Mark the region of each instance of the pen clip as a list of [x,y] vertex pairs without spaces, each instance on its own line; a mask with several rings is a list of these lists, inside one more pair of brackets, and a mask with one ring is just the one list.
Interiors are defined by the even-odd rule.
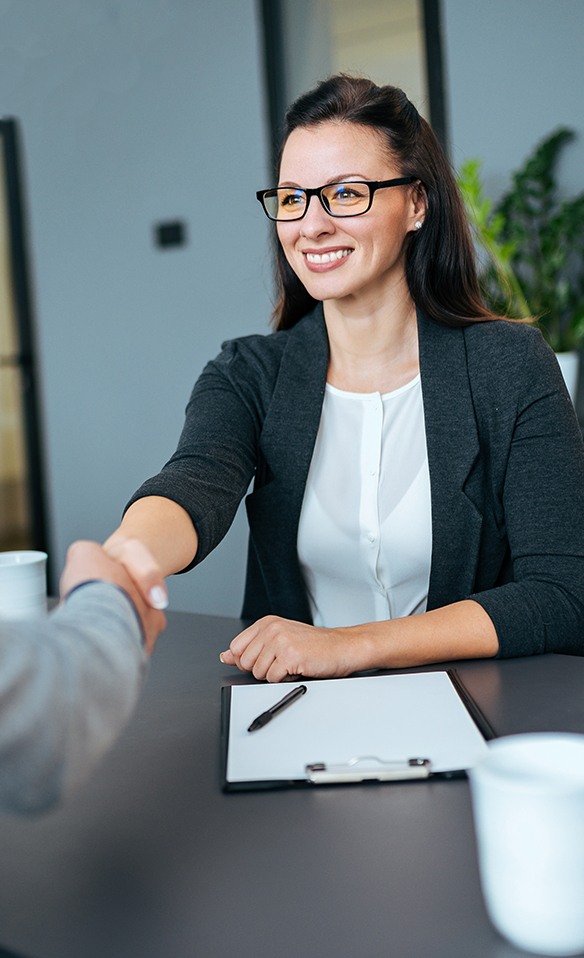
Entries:
[[374,756],[355,757],[343,764],[328,764],[320,762],[309,764],[305,766],[308,781],[314,784],[325,784],[349,782],[374,781],[395,781],[428,778],[431,773],[431,761],[426,758],[412,758],[401,760],[384,760]]

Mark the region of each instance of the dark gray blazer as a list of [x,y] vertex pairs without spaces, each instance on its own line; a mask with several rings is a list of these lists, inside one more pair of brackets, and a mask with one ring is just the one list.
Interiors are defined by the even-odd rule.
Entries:
[[[455,330],[418,315],[420,361],[431,487],[433,541],[428,610],[472,596],[493,619],[500,643],[500,655],[508,656],[553,651],[584,651],[584,450],[580,430],[556,360],[536,329],[507,321],[477,323]],[[297,556],[296,538],[305,485],[319,424],[327,372],[328,341],[321,305],[290,331],[232,340],[206,368],[194,387],[177,451],[159,474],[145,483],[132,498],[158,494],[175,500],[188,511],[199,535],[199,563],[224,536],[253,477],[255,486],[246,501],[250,536],[243,618],[254,619],[270,613],[310,623],[310,610]]]

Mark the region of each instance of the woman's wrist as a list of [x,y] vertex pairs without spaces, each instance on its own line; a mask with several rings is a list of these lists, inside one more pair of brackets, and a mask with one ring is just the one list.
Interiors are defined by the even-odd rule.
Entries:
[[[388,656],[390,626],[393,624],[389,621],[381,623],[373,622],[331,630],[336,634],[335,638],[339,645],[346,669],[346,674],[387,667],[383,662]],[[383,635],[380,636],[379,626],[383,626]]]

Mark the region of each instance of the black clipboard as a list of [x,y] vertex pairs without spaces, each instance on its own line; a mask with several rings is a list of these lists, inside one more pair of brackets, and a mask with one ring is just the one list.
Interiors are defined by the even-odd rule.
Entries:
[[[365,748],[362,754],[342,754],[342,730],[335,754],[321,755],[316,745],[311,752],[310,736],[305,734],[301,748],[305,749],[306,761],[287,774],[281,760],[292,744],[298,748],[298,734],[302,735],[302,723],[309,720],[301,709],[312,702],[313,720],[310,732],[322,731],[322,724],[334,722],[335,716],[320,714],[316,705],[330,709],[332,700],[340,723],[347,720],[344,702],[360,704],[358,712],[354,712],[355,720],[367,722],[372,730],[380,713],[385,721],[386,695],[396,694],[399,680],[408,675],[405,712],[417,723],[428,705],[422,698],[435,686],[440,692],[436,700],[439,704],[438,711],[448,713],[451,722],[444,721],[445,734],[461,734],[479,749],[495,736],[495,732],[455,669],[326,680],[302,680],[309,692],[266,727],[251,733],[247,731],[249,724],[266,707],[274,706],[290,688],[262,683],[221,687],[221,788],[226,792],[307,787],[353,783],[421,780],[431,778],[466,778],[466,767],[443,768],[422,748],[416,749],[416,754],[378,755]],[[274,757],[274,771],[268,758],[259,760],[265,773],[246,774],[244,757],[242,773],[239,759],[246,751],[257,756],[264,752]],[[435,728],[444,716],[427,714],[427,725]],[[375,709],[374,689],[383,704],[381,712]],[[416,676],[442,677],[425,680]],[[428,734],[429,744],[437,733]],[[379,679],[386,680],[384,687],[379,684]],[[361,683],[359,687],[348,683]]]

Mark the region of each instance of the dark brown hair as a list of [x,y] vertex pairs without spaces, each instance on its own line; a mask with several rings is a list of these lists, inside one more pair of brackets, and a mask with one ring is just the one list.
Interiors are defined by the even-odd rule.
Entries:
[[[431,319],[453,326],[497,318],[483,305],[477,273],[474,247],[463,204],[452,169],[441,145],[427,122],[423,119],[402,90],[392,86],[378,86],[369,80],[340,74],[323,81],[295,101],[287,111],[278,163],[278,168],[287,138],[295,128],[313,126],[327,121],[348,122],[372,128],[382,136],[392,157],[398,164],[399,175],[417,177],[428,199],[423,228],[406,239],[405,271],[407,284],[414,303]],[[317,304],[289,266],[276,235],[276,258],[279,301],[274,312],[274,322],[277,329],[290,329]]]

